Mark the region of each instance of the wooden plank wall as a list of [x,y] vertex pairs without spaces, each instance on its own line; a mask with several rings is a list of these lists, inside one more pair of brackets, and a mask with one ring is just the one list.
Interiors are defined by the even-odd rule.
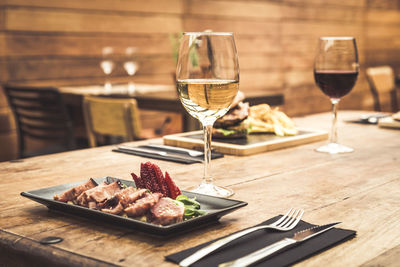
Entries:
[[[248,94],[261,94],[267,91],[282,91],[285,96],[284,110],[291,116],[330,110],[329,100],[316,88],[313,80],[312,67],[317,38],[322,35],[351,35],[357,37],[361,68],[359,79],[352,93],[343,99],[340,108],[353,109],[372,109],[372,101],[364,72],[367,66],[390,64],[400,73],[400,0],[395,0],[189,0],[69,0],[0,0],[0,82],[32,82],[52,85],[101,83],[105,78],[99,67],[102,47],[113,46],[118,65],[112,75],[113,81],[128,81],[122,65],[125,48],[132,46],[137,47],[137,57],[140,67],[134,78],[136,82],[172,84],[174,68],[170,36],[181,31],[202,31],[208,29],[234,32],[238,48],[241,71],[241,89]],[[1,161],[16,155],[11,147],[15,147],[15,129],[9,118],[9,112],[4,96],[0,94],[0,150],[8,153],[0,152]]]

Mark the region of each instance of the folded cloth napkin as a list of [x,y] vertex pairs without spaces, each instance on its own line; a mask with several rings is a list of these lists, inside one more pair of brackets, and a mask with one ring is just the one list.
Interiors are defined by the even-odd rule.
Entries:
[[[163,160],[170,161],[187,164],[198,163],[202,160],[203,160],[203,156],[193,157],[186,155],[170,153],[170,154],[165,156],[161,155],[153,154],[148,153],[139,151],[127,150],[116,148],[111,151],[116,152],[117,152],[135,155]],[[213,152],[212,151],[211,158],[211,159],[215,159],[224,157],[224,154]]]
[[[293,233],[316,226],[301,220],[298,225],[293,230],[286,232],[281,232],[269,229],[256,231],[234,241],[193,264],[192,266],[205,266],[210,267],[239,258],[257,250],[267,246],[284,238],[293,236]],[[305,259],[330,248],[352,238],[356,235],[356,231],[334,228],[328,231],[272,256],[271,256],[253,266],[288,266]],[[209,242],[166,256],[167,261],[178,263],[198,250],[216,240]],[[280,218],[282,216],[277,216],[260,224],[260,225],[269,224]]]

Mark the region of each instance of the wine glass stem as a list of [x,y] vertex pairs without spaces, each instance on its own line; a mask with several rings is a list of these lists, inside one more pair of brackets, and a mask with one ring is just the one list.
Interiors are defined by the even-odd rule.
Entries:
[[333,115],[331,131],[330,138],[330,143],[337,143],[337,108],[339,101],[338,99],[333,99],[331,100],[332,104],[332,115]]
[[212,130],[213,126],[212,124],[210,125],[203,125],[204,143],[204,168],[203,183],[210,184],[212,184],[212,179],[210,170],[211,154],[211,144]]

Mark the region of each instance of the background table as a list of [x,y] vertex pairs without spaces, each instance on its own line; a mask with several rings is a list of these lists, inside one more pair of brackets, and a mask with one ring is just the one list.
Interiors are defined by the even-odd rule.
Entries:
[[[188,114],[186,110],[183,107],[178,97],[175,86],[167,85],[135,84],[135,92],[130,92],[127,84],[121,84],[119,85],[113,85],[112,90],[106,90],[103,85],[83,86],[77,86],[59,87],[58,89],[64,96],[66,103],[75,107],[75,111],[81,109],[82,98],[87,95],[100,95],[105,97],[130,98],[135,98],[140,109],[181,113],[182,119],[182,132],[190,131],[200,129],[198,121]],[[261,95],[247,95],[245,101],[250,103],[250,105],[255,105],[263,103],[267,103],[272,106],[279,106],[284,104],[284,97],[282,93],[271,91]]]
[[[340,111],[339,116],[339,142],[355,148],[355,153],[339,155],[327,155],[313,151],[324,142],[315,143],[244,157],[227,156],[212,161],[212,171],[217,183],[231,187],[236,193],[232,198],[247,201],[249,205],[222,218],[219,223],[168,239],[156,238],[128,228],[119,227],[51,211],[41,205],[20,196],[20,192],[83,180],[92,177],[112,176],[130,180],[130,172],[139,173],[140,163],[149,159],[123,154],[110,152],[112,147],[102,147],[33,158],[18,162],[5,162],[0,164],[0,194],[1,198],[0,213],[0,257],[3,264],[25,264],[31,266],[72,266],[76,265],[95,266],[120,265],[131,266],[174,266],[164,260],[164,256],[247,227],[254,225],[283,212],[292,207],[305,208],[304,220],[318,225],[341,220],[341,227],[358,231],[355,238],[298,264],[300,266],[396,266],[400,253],[400,147],[399,130],[383,129],[373,125],[346,123],[342,120],[357,118],[361,113]],[[188,165],[156,160],[150,160],[160,166],[163,171],[167,170],[179,186],[183,189],[198,183],[202,175],[202,164]],[[326,113],[296,119],[298,126],[329,130],[332,114]],[[40,245],[38,241],[46,236],[61,236],[65,241],[55,245]],[[158,139],[146,142],[162,142]]]

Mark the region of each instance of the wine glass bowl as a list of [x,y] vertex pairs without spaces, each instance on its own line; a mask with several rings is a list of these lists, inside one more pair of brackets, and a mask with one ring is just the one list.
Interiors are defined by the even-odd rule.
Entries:
[[211,140],[212,128],[215,120],[224,115],[229,109],[238,91],[239,85],[239,68],[236,48],[233,33],[203,32],[189,32],[183,34],[178,56],[176,75],[178,96],[183,106],[189,114],[200,121],[203,127],[204,141],[204,171],[202,183],[192,191],[205,194],[223,197],[227,197],[233,194],[233,190],[214,185],[210,172],[211,150]]
[[125,49],[125,60],[123,66],[125,70],[129,76],[130,79],[128,83],[128,92],[130,93],[134,93],[135,91],[135,85],[132,79],[132,78],[136,73],[139,67],[139,65],[136,60],[136,56],[137,48],[133,47],[129,47]]
[[115,64],[113,60],[113,48],[111,47],[104,47],[102,50],[102,59],[100,63],[100,66],[106,76],[105,87],[106,90],[111,90],[111,82],[110,82],[108,77],[110,76],[113,71],[115,67]]
[[320,37],[314,64],[314,76],[316,83],[323,93],[329,97],[332,104],[333,118],[329,143],[316,149],[319,152],[334,154],[341,153],[346,153],[354,151],[354,149],[338,144],[337,139],[337,130],[336,126],[337,118],[337,106],[341,98],[349,93],[353,88],[357,80],[359,69],[358,56],[356,42],[354,37]]
[[213,124],[215,120],[222,116],[227,112],[237,93],[238,89],[238,81],[203,79],[189,79],[187,80],[179,80],[177,83],[177,90],[178,90],[181,102],[190,115],[196,118],[203,124]]

